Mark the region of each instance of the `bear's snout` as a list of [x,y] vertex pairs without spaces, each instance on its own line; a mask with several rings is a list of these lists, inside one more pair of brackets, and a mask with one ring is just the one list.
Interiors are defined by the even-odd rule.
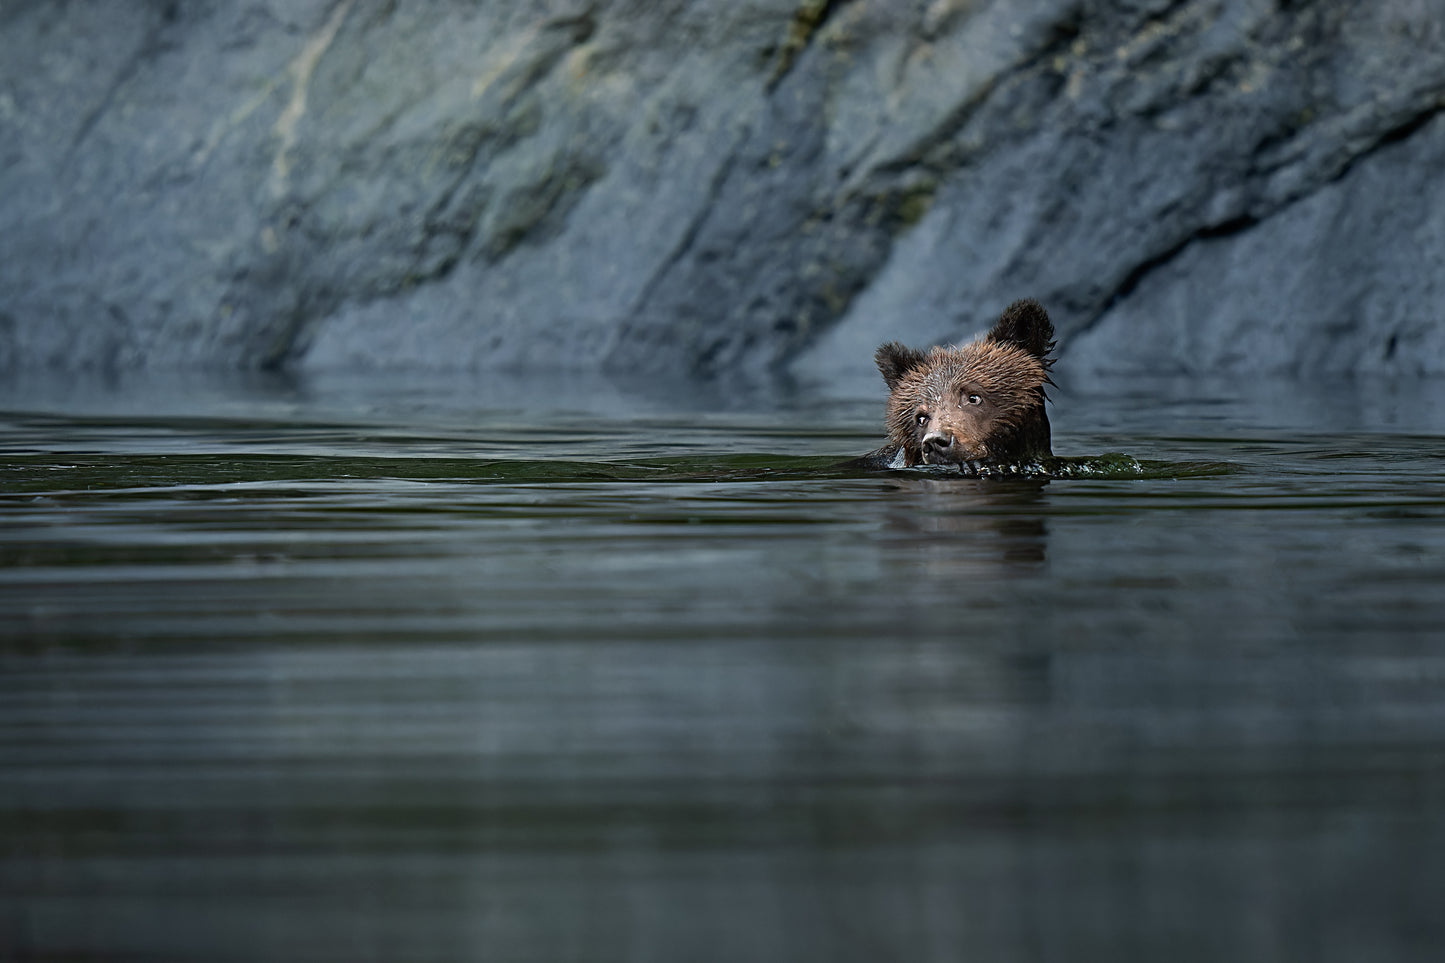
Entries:
[[950,425],[945,423],[932,425],[921,441],[921,455],[923,463],[937,465],[959,464],[987,457],[986,445],[977,439],[978,431],[971,426]]
[[939,465],[958,464],[980,457],[980,453],[974,450],[974,446],[967,444],[956,431],[944,428],[930,431],[923,440],[922,460],[927,464]]
[[953,434],[946,431],[933,431],[926,435],[923,441],[925,455],[943,458],[947,458],[953,448],[955,441]]

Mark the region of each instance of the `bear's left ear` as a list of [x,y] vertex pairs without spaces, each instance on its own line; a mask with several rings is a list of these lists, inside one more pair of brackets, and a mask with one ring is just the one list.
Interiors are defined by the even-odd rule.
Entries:
[[1044,308],[1034,299],[1017,300],[1006,308],[986,338],[995,342],[1015,344],[1043,361],[1055,345],[1053,326]]
[[875,361],[890,391],[894,389],[908,371],[922,364],[926,357],[924,353],[895,341],[881,345],[875,353]]

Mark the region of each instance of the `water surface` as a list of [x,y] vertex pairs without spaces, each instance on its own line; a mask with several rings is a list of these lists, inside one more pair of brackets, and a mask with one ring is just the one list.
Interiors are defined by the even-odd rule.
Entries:
[[1055,408],[1055,451],[1078,459],[1124,451],[1145,468],[1064,479],[974,479],[837,469],[880,442],[881,398],[849,399],[798,386],[643,386],[409,382],[21,384],[0,399],[0,949],[5,958],[542,960],[1437,959],[1445,946],[1437,900],[1445,881],[1445,385],[1250,386],[1139,381],[1066,385]]

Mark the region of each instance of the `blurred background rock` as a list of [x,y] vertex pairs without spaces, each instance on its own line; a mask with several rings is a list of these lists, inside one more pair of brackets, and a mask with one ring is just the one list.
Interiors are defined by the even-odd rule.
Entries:
[[884,338],[920,343],[968,337],[1016,296],[1040,297],[1054,314],[1070,369],[1183,372],[1445,372],[1445,331],[1439,323],[1445,248],[1445,20],[1433,0],[695,0],[399,4],[376,0],[78,3],[0,2],[0,367],[208,367],[312,370],[403,366],[476,369],[540,366],[699,374],[785,369],[800,377],[872,384],[871,349]]

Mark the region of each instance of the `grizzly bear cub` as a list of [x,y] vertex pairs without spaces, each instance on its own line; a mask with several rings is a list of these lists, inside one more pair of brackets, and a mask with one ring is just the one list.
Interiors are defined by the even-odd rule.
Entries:
[[923,464],[956,466],[962,471],[975,473],[988,466],[1028,465],[1051,456],[1050,426],[1045,409],[1045,386],[1052,383],[1048,373],[1053,364],[1054,328],[1044,308],[1034,300],[1019,300],[1008,307],[985,337],[960,347],[934,347],[926,353],[894,342],[880,346],[874,357],[890,391],[887,409],[889,445],[859,460],[860,467],[901,468]]

